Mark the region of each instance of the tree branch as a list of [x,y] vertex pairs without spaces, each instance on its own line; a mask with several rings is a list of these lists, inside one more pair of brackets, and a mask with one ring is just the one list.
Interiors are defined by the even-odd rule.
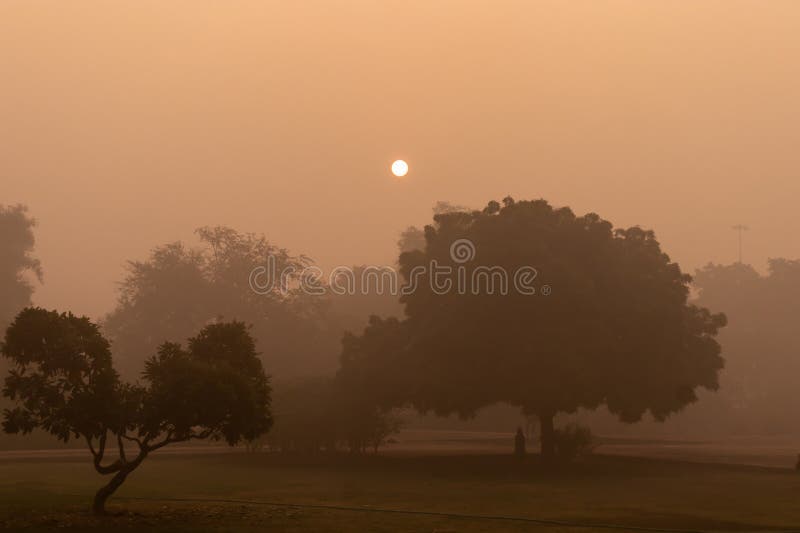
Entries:
[[92,437],[86,433],[85,437],[88,447],[94,458],[96,458],[98,454],[97,453],[94,448],[92,442]]
[[165,446],[172,443],[180,441],[184,439],[172,439],[172,433],[170,430],[165,438],[165,439],[158,443],[152,445],[148,444],[147,439],[145,442],[145,446],[148,452],[156,450]]
[[201,440],[207,438],[213,433],[213,429],[208,429],[198,434],[191,434],[187,439],[187,440],[194,439],[199,439]]
[[129,441],[134,442],[138,445],[140,449],[144,447],[144,446],[141,440],[135,437],[128,436],[127,434],[123,433],[119,435],[121,438]]
[[107,437],[107,431],[104,431],[100,437],[98,443],[98,448],[96,451],[92,443],[92,437],[89,435],[85,435],[86,441],[88,445],[89,449],[93,456],[93,463],[96,471],[102,475],[111,474],[120,471],[126,463],[122,457],[110,465],[103,465],[101,464],[104,457],[105,448]]
[[126,458],[124,446],[121,434],[117,434],[117,440],[119,452],[120,459],[123,463],[127,463],[127,458]]
[[170,431],[165,439],[153,445],[147,445],[145,441],[146,448],[148,452],[157,450],[169,444],[180,442],[185,442],[193,439],[200,440],[207,438],[215,431],[212,429],[207,429],[199,433],[191,433],[185,437],[173,438],[173,433]]

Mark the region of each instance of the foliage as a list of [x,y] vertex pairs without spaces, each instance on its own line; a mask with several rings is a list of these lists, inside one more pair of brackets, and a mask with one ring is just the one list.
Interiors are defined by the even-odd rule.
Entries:
[[[270,386],[256,353],[253,339],[242,322],[210,324],[189,340],[186,350],[178,344],[165,342],[147,362],[142,385],[122,382],[113,367],[109,343],[100,333],[99,328],[85,317],[37,308],[25,308],[6,331],[2,352],[14,365],[5,380],[4,395],[16,404],[4,413],[3,429],[9,433],[29,433],[38,427],[66,442],[72,438],[84,440],[92,455],[95,468],[99,474],[114,476],[95,496],[94,511],[102,514],[106,500],[151,452],[169,444],[197,439],[223,440],[232,445],[244,439],[252,439],[268,430],[272,422],[270,410]],[[104,463],[107,453],[112,454],[116,447],[117,460]]]
[[[470,417],[481,407],[502,401],[522,408],[526,414],[536,414],[542,426],[542,452],[551,457],[554,452],[553,416],[557,413],[605,405],[623,421],[637,422],[647,411],[660,421],[697,399],[696,388],[718,389],[717,374],[724,364],[715,337],[726,318],[688,303],[690,278],[662,252],[653,232],[637,228],[617,229],[595,214],[577,216],[567,208],[555,209],[543,200],[516,202],[508,197],[502,204],[491,202],[481,211],[446,212],[434,216],[434,224],[425,228],[425,248],[401,254],[400,263],[404,280],[416,269],[425,272],[415,289],[402,297],[407,317],[406,321],[374,320],[360,337],[345,339],[341,372],[375,393],[380,405],[402,405],[410,401],[419,410]],[[436,291],[430,264],[464,269],[469,280],[477,267],[501,267],[509,276],[524,267],[535,267],[538,287],[548,284],[553,293],[531,295],[516,291]],[[455,262],[450,246],[459,239],[470,239],[477,253],[470,263]]]
[[397,413],[380,408],[356,391],[347,389],[340,381],[324,377],[291,380],[277,385],[274,396],[275,426],[265,440],[271,449],[286,452],[311,453],[338,451],[343,446],[355,453],[362,453],[368,448],[377,451],[387,438],[400,430],[402,422]]
[[21,205],[4,207],[0,204],[0,296],[0,328],[4,329],[17,313],[26,306],[30,305],[33,286],[26,275],[31,273],[40,283],[42,280],[42,270],[39,260],[32,256],[35,242],[33,231],[36,221],[28,216],[26,207]]
[[339,419],[341,426],[341,435],[349,450],[354,453],[364,453],[368,448],[377,454],[379,447],[386,443],[389,437],[399,432],[403,424],[403,420],[396,410],[383,409],[366,401],[362,398],[352,397],[345,400],[343,407],[339,413]]
[[332,381],[328,378],[317,377],[291,380],[276,384],[274,396],[274,405],[275,427],[265,438],[270,449],[286,452],[313,453],[336,450],[338,435],[336,418],[338,414],[335,401],[335,393]]
[[401,232],[400,238],[397,243],[398,249],[400,253],[410,252],[416,250],[420,250],[424,249],[425,243],[424,231],[414,226],[410,226]]
[[[259,340],[258,350],[268,358],[265,362],[273,371],[285,376],[307,373],[306,367],[325,368],[325,353],[335,351],[336,337],[340,332],[329,332],[323,321],[326,301],[306,294],[296,287],[303,268],[311,263],[305,256],[293,256],[286,250],[272,244],[262,236],[240,233],[225,227],[205,227],[196,230],[202,245],[194,250],[178,242],[155,248],[146,261],[132,261],[128,263],[128,272],[120,287],[120,296],[116,307],[103,321],[103,330],[112,338],[123,375],[133,376],[142,370],[141,354],[151,353],[162,343],[170,339],[184,339],[208,323],[218,320],[240,320],[253,325],[254,336]],[[274,270],[274,276],[263,280],[263,290],[256,292],[250,287],[249,280],[254,269],[268,267],[270,260]],[[275,278],[287,272],[285,291]]]
[[365,398],[369,398],[371,403],[385,410],[397,406],[402,406],[412,393],[411,387],[413,384],[409,373],[414,371],[406,366],[408,355],[404,349],[410,332],[406,322],[393,317],[383,318],[374,315],[369,318],[369,323],[360,336],[347,332],[342,339],[342,350],[337,380],[343,388]]
[[571,423],[554,431],[554,435],[555,449],[557,454],[562,460],[571,461],[579,457],[590,454],[596,446],[594,436],[589,427]]
[[381,267],[362,265],[357,265],[349,268],[339,276],[336,285],[336,292],[332,289],[327,296],[328,308],[325,318],[330,327],[338,333],[339,339],[344,332],[362,330],[367,324],[370,315],[389,317],[402,315],[402,308],[398,295],[398,285],[396,271],[388,267]]
[[[425,232],[417,227],[413,226],[409,226],[402,232],[397,244],[400,254],[417,250],[424,250],[426,245],[425,238]],[[434,215],[468,211],[467,207],[445,201],[437,201],[432,210]]]
[[710,264],[697,272],[694,281],[698,294],[698,303],[712,309],[724,309],[731,323],[719,336],[726,355],[726,367],[721,376],[721,402],[713,422],[732,432],[757,434],[795,431],[797,426],[795,413],[797,381],[796,377],[800,372],[800,341],[795,331],[797,319],[800,314],[800,260],[770,259],[766,275],[762,275],[749,265],[738,263],[727,265]]

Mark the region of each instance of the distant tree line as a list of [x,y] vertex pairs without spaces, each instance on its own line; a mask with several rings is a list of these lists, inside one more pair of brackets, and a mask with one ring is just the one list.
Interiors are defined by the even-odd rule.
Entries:
[[720,341],[726,352],[726,367],[720,376],[721,386],[720,394],[705,403],[698,414],[707,413],[715,429],[726,433],[752,434],[797,433],[800,429],[796,415],[797,385],[800,374],[800,340],[795,329],[800,317],[800,260],[769,259],[767,274],[760,274],[750,265],[739,263],[728,265],[710,264],[697,272],[695,282],[698,289],[698,303],[711,309],[724,310],[731,324],[720,334]]

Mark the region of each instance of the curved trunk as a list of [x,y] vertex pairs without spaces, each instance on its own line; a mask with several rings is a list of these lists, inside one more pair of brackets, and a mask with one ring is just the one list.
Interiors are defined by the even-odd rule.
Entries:
[[95,515],[103,515],[106,513],[105,508],[105,504],[108,498],[122,485],[130,471],[128,470],[121,470],[113,476],[109,483],[102,487],[96,492],[93,503],[92,510]]
[[102,515],[106,514],[105,505],[108,499],[124,482],[129,474],[139,466],[145,456],[141,454],[137,459],[132,462],[124,464],[121,470],[115,473],[108,483],[97,491],[93,500],[92,511],[95,515]]
[[541,450],[540,448],[541,457],[546,461],[551,461],[555,455],[555,443],[554,420],[554,414],[540,414],[539,416],[541,429]]

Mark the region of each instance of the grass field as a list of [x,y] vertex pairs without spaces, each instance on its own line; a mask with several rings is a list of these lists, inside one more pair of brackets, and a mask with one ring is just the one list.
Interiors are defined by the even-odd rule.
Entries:
[[[554,470],[541,468],[532,456],[523,465],[506,455],[371,456],[363,457],[335,456],[295,458],[263,453],[198,453],[153,455],[129,479],[109,506],[115,516],[96,520],[85,511],[101,480],[84,457],[49,457],[0,459],[0,530],[70,528],[74,530],[363,532],[370,531],[590,531],[594,529],[487,519],[375,512],[369,510],[387,509],[475,515],[507,516],[631,527],[701,530],[760,530],[783,528],[800,529],[800,475],[791,470],[748,466],[718,465],[597,455],[576,464]],[[169,499],[234,500],[355,507],[361,510],[298,508],[223,501],[173,501]]]

